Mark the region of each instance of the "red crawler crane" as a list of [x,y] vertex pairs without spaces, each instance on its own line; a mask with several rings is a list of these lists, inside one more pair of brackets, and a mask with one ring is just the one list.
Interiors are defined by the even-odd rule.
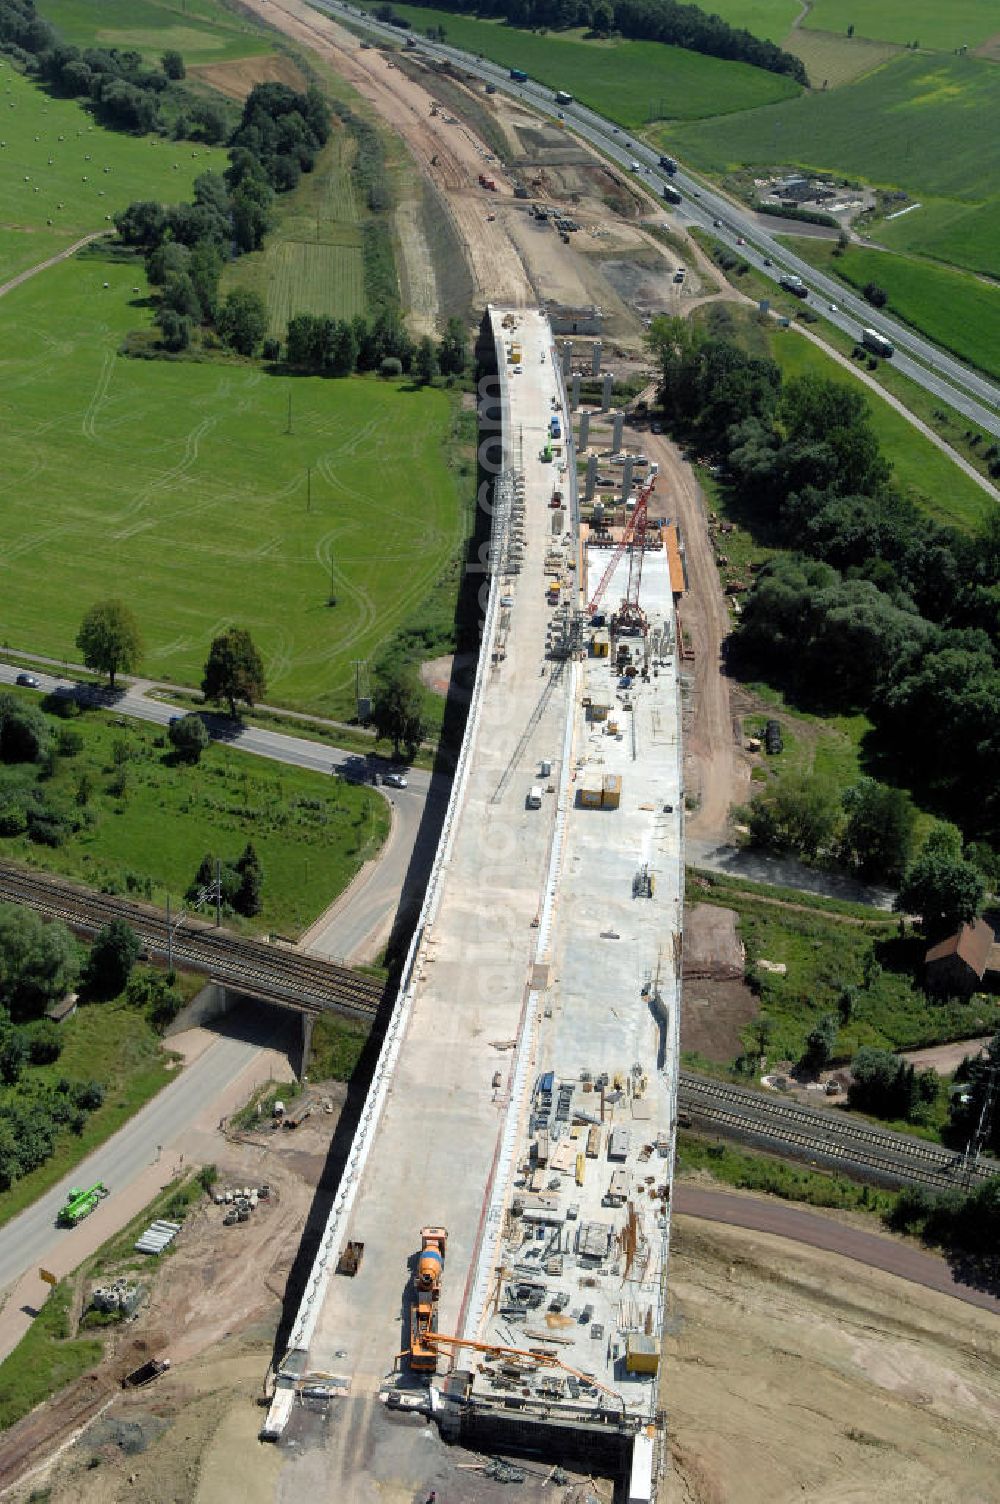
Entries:
[[648,502],[655,488],[656,474],[650,476],[639,493],[634,511],[627,521],[620,540],[614,550],[599,584],[588,606],[588,615],[592,616],[598,608],[626,548],[631,545],[627,590],[616,618],[619,627],[645,630],[647,620],[639,604],[639,599],[648,520]]

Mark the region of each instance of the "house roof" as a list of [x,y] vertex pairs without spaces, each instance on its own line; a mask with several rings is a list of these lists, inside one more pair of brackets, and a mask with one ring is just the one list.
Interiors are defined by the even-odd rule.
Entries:
[[965,923],[957,931],[928,950],[925,955],[925,966],[956,956],[961,960],[981,979],[986,968],[986,962],[994,940],[992,927],[981,917],[971,924]]

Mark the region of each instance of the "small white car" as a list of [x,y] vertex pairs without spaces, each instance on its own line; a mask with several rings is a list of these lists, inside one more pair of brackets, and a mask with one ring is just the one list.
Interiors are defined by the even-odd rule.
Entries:
[[514,606],[514,596],[510,594],[501,595],[500,601],[500,605],[506,608],[510,608]]
[[407,786],[407,779],[402,773],[396,772],[391,772],[383,775],[383,784],[399,789],[405,789]]
[[836,313],[839,309],[837,304],[831,302],[829,305],[829,311]]

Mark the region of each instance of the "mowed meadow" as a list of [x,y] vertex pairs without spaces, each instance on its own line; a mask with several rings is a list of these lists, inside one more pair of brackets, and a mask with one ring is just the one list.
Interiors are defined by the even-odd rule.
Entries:
[[447,451],[458,408],[451,393],[368,379],[283,378],[241,362],[141,361],[118,353],[123,334],[149,320],[140,261],[119,262],[91,252],[54,267],[0,299],[0,423],[5,437],[0,490],[0,639],[10,645],[76,661],[75,634],[88,604],[112,594],[129,602],[146,641],[145,674],[197,686],[212,635],[231,622],[248,626],[265,659],[269,700],[338,716],[353,711],[354,659],[371,659],[436,586],[464,535],[467,508]]
[[395,14],[410,21],[417,38],[431,27],[443,26],[448,44],[481,55],[505,67],[523,67],[534,81],[573,92],[578,100],[629,129],[637,129],[652,116],[688,120],[751,108],[798,95],[801,88],[792,80],[740,62],[727,61],[655,42],[620,40],[606,42],[584,41],[582,32],[537,34],[493,21],[438,10],[393,3]]
[[215,0],[38,0],[38,12],[57,28],[66,41],[81,47],[103,46],[137,50],[153,61],[166,49],[179,49],[188,65],[221,62],[271,50],[270,38],[258,28]]
[[110,217],[135,199],[152,198],[174,203],[190,197],[195,178],[204,171],[223,171],[227,160],[225,150],[153,136],[138,137],[105,129],[76,101],[55,98],[15,70],[8,59],[0,58],[0,285],[18,273],[47,259],[88,233],[111,228]]

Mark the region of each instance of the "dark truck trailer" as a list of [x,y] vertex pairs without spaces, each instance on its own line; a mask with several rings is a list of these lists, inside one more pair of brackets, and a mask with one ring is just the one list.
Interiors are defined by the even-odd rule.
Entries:
[[659,158],[659,166],[672,176],[677,170],[677,161],[668,155],[661,155]]
[[677,205],[682,202],[682,197],[678,190],[669,185],[664,185],[662,191],[664,200],[672,204]]
[[527,81],[528,75],[524,70],[516,68],[512,68],[508,71],[511,81],[523,82]]
[[863,328],[861,342],[866,349],[884,358],[891,358],[894,353],[894,346],[890,341],[875,330],[870,328]]
[[795,275],[789,274],[779,278],[779,286],[785,290],[802,299],[806,299],[808,295],[808,290],[799,277]]
[[555,100],[557,104],[566,105],[573,103],[574,98],[572,94],[562,90],[555,91]]

